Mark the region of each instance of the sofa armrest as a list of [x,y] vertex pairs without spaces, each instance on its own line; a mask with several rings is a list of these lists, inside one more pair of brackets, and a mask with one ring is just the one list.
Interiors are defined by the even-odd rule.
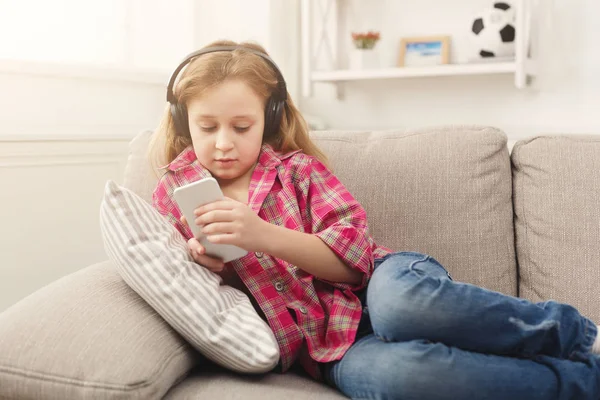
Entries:
[[60,399],[83,398],[106,399],[151,399],[160,398],[199,362],[199,355],[120,278],[110,262],[104,262],[86,268],[63,278],[39,290],[0,314],[0,398],[37,399]]

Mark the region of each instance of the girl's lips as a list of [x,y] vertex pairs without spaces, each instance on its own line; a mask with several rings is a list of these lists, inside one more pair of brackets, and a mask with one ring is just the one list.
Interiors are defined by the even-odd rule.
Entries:
[[217,164],[223,167],[227,167],[232,165],[237,161],[234,159],[217,159],[219,160],[215,160]]

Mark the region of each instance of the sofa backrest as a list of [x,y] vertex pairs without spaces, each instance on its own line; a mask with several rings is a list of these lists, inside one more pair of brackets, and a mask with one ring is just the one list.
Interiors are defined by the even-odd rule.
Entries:
[[516,143],[512,153],[516,241],[520,275],[520,296],[536,302],[545,301],[550,299],[573,305],[583,314],[600,324],[600,135],[548,135],[532,137]]
[[[455,279],[479,285],[515,296],[517,288],[512,206],[511,170],[506,135],[497,129],[475,126],[451,126],[407,131],[365,132],[329,131],[315,132],[311,135],[329,158],[334,172],[366,209],[371,233],[377,242],[396,251],[417,251],[430,254],[447,267]],[[143,132],[133,140],[124,184],[149,201],[157,178],[150,168],[146,155],[150,132]]]
[[512,213],[510,161],[504,133],[492,128],[472,126],[449,126],[419,130],[376,132],[319,132],[314,134],[316,141],[329,157],[335,173],[366,209],[371,232],[376,241],[396,251],[418,251],[431,255],[447,267],[455,279],[479,285],[515,296],[517,286]]

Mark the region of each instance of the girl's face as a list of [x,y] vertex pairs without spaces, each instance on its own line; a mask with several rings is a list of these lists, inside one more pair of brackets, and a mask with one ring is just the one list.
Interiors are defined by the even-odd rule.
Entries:
[[188,105],[188,118],[191,137],[195,153],[200,163],[207,168],[219,183],[223,184],[230,183],[239,178],[251,174],[258,159],[261,149],[264,125],[264,109],[263,100],[246,84],[239,80],[228,80],[208,90],[201,96],[191,100]]

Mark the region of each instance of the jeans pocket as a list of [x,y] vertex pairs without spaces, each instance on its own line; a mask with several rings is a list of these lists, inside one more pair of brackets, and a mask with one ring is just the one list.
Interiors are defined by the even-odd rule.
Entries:
[[423,274],[431,276],[437,276],[440,278],[446,278],[453,280],[448,271],[444,266],[433,257],[429,255],[421,253],[413,252],[403,252],[398,254],[409,256],[414,259],[410,262],[408,269],[419,274]]
[[428,256],[428,261],[429,261],[435,264],[441,268],[445,273],[447,277],[451,280],[453,280],[448,270],[439,262],[433,257],[432,256]]

